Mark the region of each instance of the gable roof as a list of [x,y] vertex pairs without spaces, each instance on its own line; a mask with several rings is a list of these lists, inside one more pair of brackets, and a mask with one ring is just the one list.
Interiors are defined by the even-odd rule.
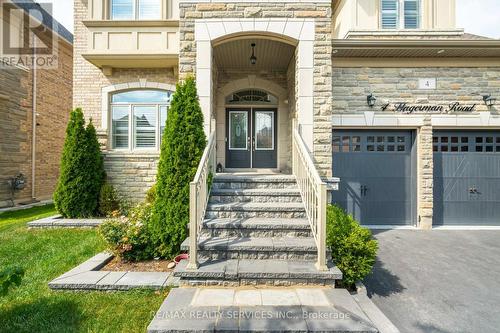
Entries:
[[[35,9],[39,10],[42,14],[43,20],[42,24],[47,28],[55,32],[61,37],[71,44],[73,44],[73,34],[70,32],[61,24],[49,13],[41,6],[33,0],[11,0],[15,5],[22,9],[29,14],[29,10]],[[39,19],[37,16],[35,19]]]

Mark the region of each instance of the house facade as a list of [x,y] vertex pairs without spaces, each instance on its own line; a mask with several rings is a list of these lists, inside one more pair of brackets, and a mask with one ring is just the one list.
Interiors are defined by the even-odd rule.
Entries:
[[109,180],[123,195],[138,201],[154,183],[162,133],[172,94],[178,81],[190,76],[196,77],[206,134],[215,133],[216,161],[226,171],[269,171],[290,174],[293,168],[293,133],[296,128],[321,177],[340,177],[339,190],[332,192],[332,201],[344,207],[365,225],[384,226],[409,226],[424,229],[445,225],[499,226],[500,221],[500,117],[495,100],[500,94],[500,41],[467,34],[455,24],[455,0],[236,1],[183,0],[75,0],[74,107],[81,107],[97,126],[105,157],[105,166]]
[[[0,160],[0,208],[37,201],[51,200],[57,183],[66,127],[72,105],[73,85],[73,35],[54,20],[48,11],[42,16],[37,14],[40,8],[31,1],[14,1],[0,0]],[[34,26],[42,27],[42,32],[37,35],[39,49],[45,42],[50,40],[51,54],[32,57],[39,60],[35,66],[29,62],[23,62],[24,57],[19,57],[19,52],[13,54],[6,51],[7,45],[18,47],[26,37],[33,34],[24,24],[25,20],[34,20]],[[14,190],[11,186],[16,179],[21,186]],[[45,63],[45,59],[53,59],[50,66]],[[9,33],[11,37],[9,44],[5,38]]]

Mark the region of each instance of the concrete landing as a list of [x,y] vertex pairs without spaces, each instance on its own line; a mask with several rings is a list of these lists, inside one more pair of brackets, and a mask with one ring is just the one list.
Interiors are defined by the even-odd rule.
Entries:
[[351,295],[345,289],[319,288],[279,288],[253,289],[226,288],[222,289],[208,288],[180,288],[172,290],[148,327],[148,333],[181,332],[334,332],[378,332],[375,326],[366,316]]

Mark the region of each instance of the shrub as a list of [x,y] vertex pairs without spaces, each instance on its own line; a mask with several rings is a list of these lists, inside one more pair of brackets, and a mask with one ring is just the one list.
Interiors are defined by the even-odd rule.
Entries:
[[120,210],[120,202],[117,194],[115,189],[111,184],[105,183],[101,188],[100,192],[99,201],[99,211],[102,216],[109,217],[115,214]]
[[199,103],[194,79],[188,78],[184,83],[178,84],[170,106],[162,142],[160,158],[158,168],[156,190],[156,198],[154,202],[152,224],[154,236],[159,245],[159,252],[162,257],[171,257],[179,252],[181,243],[188,236],[187,227],[189,219],[189,185],[194,177],[206,144],[206,138],[203,127],[203,115]]
[[327,209],[327,245],[331,251],[333,259],[338,267],[343,273],[343,283],[346,288],[354,288],[355,283],[365,278],[371,271],[375,262],[378,246],[377,241],[373,239],[370,230],[361,227],[357,221],[350,215],[346,214],[342,208],[335,206],[329,206]]
[[70,119],[67,127],[63,153],[62,153],[60,174],[56,190],[54,194],[54,200],[57,211],[65,217],[72,218],[87,217],[96,215],[98,211],[98,203],[100,190],[104,180],[105,175],[103,165],[103,160],[99,146],[95,129],[91,122],[85,129],[85,122],[82,110],[79,108],[71,112]]
[[6,296],[9,290],[12,286],[19,286],[25,273],[24,269],[17,267],[10,267],[0,271],[0,296]]
[[154,258],[155,248],[154,243],[152,240],[150,229],[151,209],[151,204],[141,204],[130,211],[129,216],[125,217],[110,219],[101,224],[98,231],[105,241],[109,250],[116,256],[128,261],[138,261]]
[[146,203],[154,203],[154,202],[156,198],[156,184],[155,184],[147,191],[146,196]]

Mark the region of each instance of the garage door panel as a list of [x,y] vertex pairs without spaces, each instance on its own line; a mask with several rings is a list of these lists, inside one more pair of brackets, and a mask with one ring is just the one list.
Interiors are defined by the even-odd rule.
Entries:
[[[460,132],[444,131],[436,131],[434,137],[434,225],[500,225],[500,133],[488,131],[478,132],[464,131]],[[454,142],[464,142],[466,149],[461,147],[452,149]]]
[[412,190],[411,183],[412,167],[411,150],[413,137],[410,131],[354,131],[334,131],[333,138],[333,172],[335,176],[340,177],[341,181],[338,191],[332,192],[333,202],[343,207],[359,221],[365,225],[402,225],[413,224],[412,211]]

